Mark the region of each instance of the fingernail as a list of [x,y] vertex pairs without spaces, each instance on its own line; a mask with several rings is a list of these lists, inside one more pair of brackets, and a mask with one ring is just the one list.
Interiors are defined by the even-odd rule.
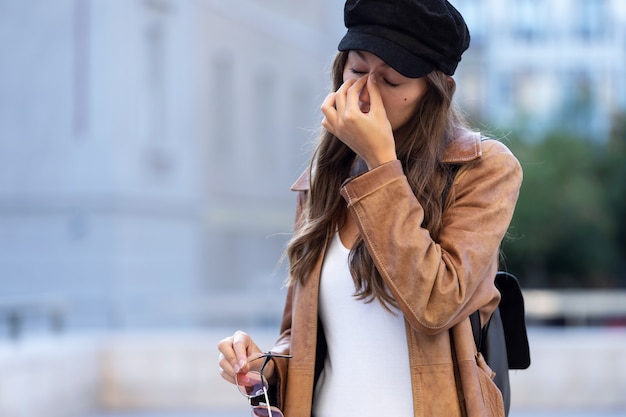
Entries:
[[233,368],[235,372],[235,373],[239,373],[241,368],[240,367],[239,365],[235,364],[233,367]]

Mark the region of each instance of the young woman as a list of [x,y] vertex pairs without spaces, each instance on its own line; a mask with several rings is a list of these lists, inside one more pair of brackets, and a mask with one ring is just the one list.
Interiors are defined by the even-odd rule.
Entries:
[[287,300],[281,327],[281,335],[271,352],[291,356],[253,361],[263,352],[246,333],[239,332],[219,342],[221,375],[227,380],[245,387],[252,371],[261,369],[269,384],[269,394],[260,402],[279,407],[287,417],[382,416],[504,416],[502,396],[492,381],[493,374],[476,351],[469,316],[478,309],[485,323],[497,305],[500,296],[493,282],[498,267],[499,247],[509,225],[523,176],[518,161],[502,143],[482,137],[468,128],[452,103],[455,86],[452,76],[469,42],[469,33],[461,15],[446,0],[348,0],[343,13],[348,32],[342,40],[333,67],[333,91],[322,104],[324,129],[308,169],[292,187],[298,194],[297,219],[294,235],[287,248],[290,270]]

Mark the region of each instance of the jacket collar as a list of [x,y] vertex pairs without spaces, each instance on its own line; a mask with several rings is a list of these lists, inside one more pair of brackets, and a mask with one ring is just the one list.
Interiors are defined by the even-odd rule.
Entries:
[[[469,132],[458,136],[448,145],[443,154],[442,161],[447,164],[463,164],[482,157],[481,136],[479,132]],[[309,169],[306,169],[290,188],[294,191],[305,191],[309,190],[310,184],[310,178]]]
[[308,191],[310,187],[310,170],[306,169],[291,187],[292,192],[293,191]]
[[442,158],[442,162],[452,164],[460,164],[469,162],[482,157],[481,136],[479,132],[468,132],[458,136],[449,144],[445,150]]

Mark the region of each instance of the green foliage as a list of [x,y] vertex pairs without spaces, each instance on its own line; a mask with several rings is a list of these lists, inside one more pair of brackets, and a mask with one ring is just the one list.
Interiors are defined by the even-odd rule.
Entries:
[[538,142],[530,143],[512,138],[509,145],[522,164],[524,171],[524,179],[517,207],[507,239],[503,243],[504,267],[518,276],[525,287],[555,288],[572,287],[587,288],[610,287],[626,287],[626,125],[623,120],[617,126],[608,144],[597,144],[563,133],[551,133]]

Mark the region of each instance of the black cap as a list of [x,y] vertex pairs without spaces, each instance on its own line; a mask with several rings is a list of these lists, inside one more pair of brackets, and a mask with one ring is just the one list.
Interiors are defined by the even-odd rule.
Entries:
[[447,1],[443,0],[347,0],[344,9],[344,21],[348,31],[337,47],[340,51],[353,50],[363,50],[373,53],[403,75],[412,78],[421,77],[437,69],[448,75],[453,75],[464,51],[469,47],[470,35],[462,15]]

